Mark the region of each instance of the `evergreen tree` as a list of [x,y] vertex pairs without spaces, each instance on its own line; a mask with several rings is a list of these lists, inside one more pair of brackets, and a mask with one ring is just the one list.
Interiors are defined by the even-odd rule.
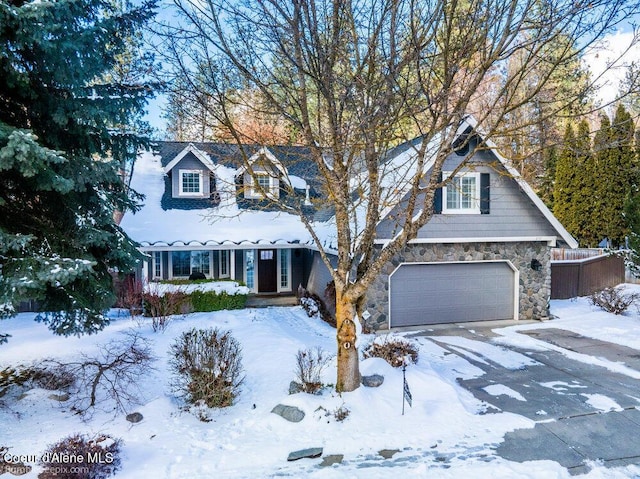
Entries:
[[[59,335],[90,333],[103,328],[108,321],[101,312],[113,303],[111,269],[126,271],[133,267],[138,256],[135,246],[114,222],[114,212],[135,208],[135,198],[130,197],[118,173],[120,164],[111,157],[122,139],[114,127],[135,118],[152,92],[141,82],[120,81],[111,74],[120,54],[126,51],[127,39],[134,35],[153,14],[155,0],[124,10],[106,0],[71,0],[64,2],[24,2],[20,0],[0,0],[0,168],[0,314],[10,315],[16,302],[28,298],[40,300],[44,312],[37,317]],[[145,144],[145,139],[131,134],[127,149]]]
[[578,225],[574,209],[574,197],[578,195],[575,190],[576,184],[577,162],[578,160],[576,138],[574,129],[571,123],[567,123],[564,134],[562,150],[559,153],[555,167],[554,204],[553,213],[569,232],[575,236],[578,230]]
[[575,236],[583,247],[596,247],[601,238],[594,223],[594,216],[598,215],[594,200],[598,187],[598,182],[596,160],[592,147],[590,125],[585,119],[578,124],[577,141],[577,150],[578,160],[576,166],[575,194],[573,210],[577,226]]
[[554,200],[553,212],[560,221],[575,238],[583,245],[589,244],[592,240],[590,234],[593,208],[591,204],[593,183],[591,178],[592,164],[594,160],[591,152],[590,129],[586,120],[582,120],[578,125],[577,133],[575,133],[572,124],[568,123],[565,129],[562,149],[559,153],[555,169]]
[[633,121],[630,115],[623,105],[618,104],[611,129],[611,143],[607,157],[606,171],[602,173],[608,178],[606,209],[601,213],[605,222],[604,235],[616,246],[624,245],[625,239],[629,233],[629,229],[624,213],[625,202],[630,195],[636,182],[635,173],[634,128]]

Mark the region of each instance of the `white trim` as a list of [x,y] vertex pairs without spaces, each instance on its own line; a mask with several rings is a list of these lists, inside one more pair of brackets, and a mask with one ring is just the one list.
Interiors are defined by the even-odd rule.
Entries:
[[[442,172],[443,179],[448,181],[442,189],[442,214],[457,214],[480,214],[480,173],[472,171],[458,172],[452,179],[449,179],[452,172]],[[474,207],[469,208],[448,208],[448,190],[453,179],[454,178],[458,178],[461,180],[466,177],[473,177],[475,180],[475,186],[472,199]],[[461,202],[463,196],[461,184],[460,189],[456,189]]]
[[216,167],[206,154],[193,145],[193,143],[189,143],[175,158],[164,167],[164,173],[166,174],[170,171],[190,152],[194,154],[199,161],[208,169],[212,172],[215,172]]
[[[231,257],[230,250],[226,249],[222,249],[224,250],[219,250],[218,255],[218,278],[231,278],[231,260],[230,262]],[[226,273],[223,274],[222,269],[223,263],[222,258],[225,251],[227,253],[226,258]]]
[[189,275],[174,276],[173,271],[173,252],[188,252],[190,253],[194,251],[204,251],[209,253],[209,273],[204,275],[208,278],[213,278],[213,255],[211,250],[203,248],[201,249],[185,248],[181,248],[183,249],[163,250],[168,252],[168,273],[167,275],[168,279],[184,279],[189,277],[193,273],[191,265],[191,257],[189,260]]
[[[560,235],[570,248],[578,248],[578,243],[557,219],[533,190],[529,184],[524,180],[516,169],[511,165],[509,161],[498,152],[497,145],[491,139],[483,138],[483,140],[497,158],[503,165],[529,198],[531,199],[535,206],[539,209]],[[481,132],[477,131],[478,123],[472,116],[468,116],[463,122],[476,131],[477,134],[481,136]],[[459,132],[464,132],[467,128],[462,128],[462,123]]]
[[[472,261],[439,261],[417,262],[402,262],[390,273],[387,280],[388,282],[388,329],[392,331],[391,322],[392,283],[392,276],[404,265],[440,265],[463,264],[474,264],[497,263],[506,263],[514,273],[514,295],[513,299],[514,303],[513,316],[513,320],[519,320],[519,271],[510,260],[474,260]],[[422,326],[410,326],[414,328],[419,328]]]
[[[292,292],[292,258],[291,249],[282,248],[276,251],[277,261],[276,267],[277,269],[277,292]],[[281,285],[282,281],[281,259],[283,252],[287,251],[288,257],[287,274],[288,286],[284,288]]]
[[[271,164],[278,170],[279,170],[283,177],[288,178],[287,170],[277,158],[269,149],[265,147],[261,147],[258,151],[247,160],[248,165],[253,165],[260,157],[264,156],[268,161]],[[240,174],[245,172],[247,169],[246,165],[243,165],[236,170],[236,176]]]
[[[142,246],[137,249],[143,252],[150,252],[158,250],[165,251],[200,250],[220,250],[227,249],[236,250],[259,249],[281,249],[285,248],[298,249],[310,249],[315,251],[319,250],[315,245],[303,243],[278,243],[274,244],[258,243],[236,244],[232,242],[224,243],[218,243],[209,245],[195,244],[191,245],[190,242],[184,242],[185,244],[171,246],[164,244]],[[329,253],[337,254],[337,251],[327,250]]]
[[[505,237],[458,237],[460,238],[451,237],[416,238],[409,241],[408,244],[446,244],[469,243],[494,243],[517,242],[545,242],[549,246],[554,247],[556,246],[557,236],[537,236],[525,237],[507,236]],[[390,239],[375,239],[373,244],[385,246],[392,240]]]
[[[154,280],[159,279],[163,279],[163,269],[162,252],[161,250],[157,250],[152,252],[151,257],[151,268],[152,272],[151,277]],[[156,255],[157,253],[160,257],[159,265],[160,267],[160,272],[159,277],[156,273]]]
[[[249,288],[251,292],[257,292],[257,267],[258,269],[256,249],[245,249],[243,252],[243,281],[245,285]],[[248,283],[247,272],[247,268],[246,253],[250,251],[254,252],[253,253],[253,268],[254,266],[253,273],[253,286],[249,287]]]
[[273,177],[268,171],[254,171],[254,175],[248,175],[252,185],[247,190],[245,187],[245,198],[254,199],[261,199],[265,197],[260,190],[256,188],[258,177],[264,177],[268,178],[268,186],[266,190],[267,196],[268,198],[275,199],[279,198],[279,189],[275,182],[279,179]]
[[229,249],[230,261],[230,278],[231,278],[235,280],[236,278],[236,270],[235,259],[236,261],[235,254],[236,250],[235,249],[231,249],[230,251]]
[[141,278],[142,284],[145,285],[149,283],[149,272],[148,267],[149,269],[149,262],[145,260],[144,260],[142,265]]
[[[203,179],[204,177],[203,170],[195,169],[178,169],[178,197],[201,197],[205,196],[204,189],[204,183]],[[183,191],[184,184],[183,183],[183,174],[198,174],[198,182],[199,192],[187,192]]]

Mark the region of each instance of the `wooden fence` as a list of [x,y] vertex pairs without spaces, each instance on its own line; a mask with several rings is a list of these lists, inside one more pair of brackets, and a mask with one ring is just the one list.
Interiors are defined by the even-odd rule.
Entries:
[[583,259],[561,260],[551,260],[551,299],[566,299],[581,296],[586,296],[607,287],[612,287],[625,282],[625,266],[623,257],[604,254],[596,256],[588,256],[588,253],[577,253],[577,255],[584,254]]

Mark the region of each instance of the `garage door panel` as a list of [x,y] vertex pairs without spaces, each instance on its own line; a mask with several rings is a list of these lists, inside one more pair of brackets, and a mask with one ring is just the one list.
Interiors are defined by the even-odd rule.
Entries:
[[506,262],[478,262],[472,263],[403,264],[391,276],[390,289],[391,327],[413,326],[456,322],[479,321],[502,319],[514,319],[514,303],[515,273]]

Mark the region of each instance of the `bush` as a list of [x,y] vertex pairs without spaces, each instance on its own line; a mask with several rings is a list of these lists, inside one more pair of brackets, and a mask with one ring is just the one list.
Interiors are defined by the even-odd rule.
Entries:
[[638,294],[623,294],[624,288],[606,288],[602,290],[594,293],[590,296],[590,301],[592,305],[597,306],[606,311],[618,315],[624,313],[638,298]]
[[310,318],[318,314],[320,318],[335,328],[337,325],[335,318],[327,308],[325,302],[317,295],[310,292],[301,286],[298,289],[297,296],[299,304],[304,308]]
[[130,405],[138,403],[138,384],[141,377],[152,369],[151,365],[154,359],[146,339],[136,334],[129,334],[126,340],[112,340],[100,346],[98,353],[92,356],[82,355],[80,360],[72,362],[61,362],[51,359],[43,361],[44,379],[51,378],[61,385],[68,381],[64,388],[72,395],[72,409],[82,415],[88,414],[95,407],[102,403],[107,403],[108,409],[126,413]]
[[45,361],[30,368],[32,382],[38,387],[48,390],[67,390],[71,388],[75,385],[77,379],[74,373],[66,367],[49,363],[46,359]]
[[129,275],[124,278],[116,281],[117,307],[123,308],[127,309],[132,317],[141,314],[143,310],[144,294],[144,286],[141,280]]
[[302,391],[313,394],[317,393],[321,389],[323,385],[321,381],[321,374],[332,357],[326,354],[319,346],[315,349],[298,350],[296,357],[296,380],[301,386]]
[[[112,476],[120,467],[121,461],[119,457],[121,441],[106,435],[101,435],[91,440],[85,435],[75,434],[64,439],[59,442],[48,447],[40,462],[44,469],[38,476],[39,479],[102,479]],[[63,462],[64,458],[68,458],[74,462],[69,463]]]
[[183,314],[188,312],[188,297],[183,291],[177,291],[160,294],[157,292],[148,292],[144,293],[144,315],[152,318],[152,328],[154,332],[166,330],[170,321],[172,315]]
[[217,293],[213,291],[201,291],[197,290],[192,292],[189,296],[191,304],[191,310],[195,312],[205,312],[225,310],[242,309],[244,308],[247,300],[247,294],[230,294],[224,291]]
[[240,391],[240,387],[244,379],[241,363],[241,347],[229,331],[221,331],[217,328],[213,329],[194,329],[184,332],[174,343],[171,347],[171,355],[170,364],[174,374],[174,390],[180,394],[188,405],[194,405],[202,401],[207,407],[214,408],[231,406]]
[[363,351],[364,358],[377,357],[384,359],[393,367],[399,367],[410,362],[417,363],[418,359],[418,351],[416,347],[412,342],[400,337],[393,337],[388,335],[383,338],[377,338],[365,347]]

